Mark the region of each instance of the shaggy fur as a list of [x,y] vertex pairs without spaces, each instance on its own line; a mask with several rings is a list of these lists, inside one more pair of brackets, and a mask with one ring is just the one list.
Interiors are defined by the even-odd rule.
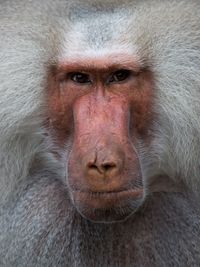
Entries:
[[[200,19],[200,2],[196,0],[184,1],[139,0],[133,1],[84,1],[9,0],[0,2],[0,179],[0,266],[41,267],[45,266],[110,267],[181,266],[200,266],[200,211],[199,204],[200,176]],[[68,196],[69,192],[66,181],[65,164],[70,149],[58,152],[63,159],[58,161],[51,152],[56,149],[45,127],[47,79],[49,68],[57,63],[60,58],[66,58],[76,51],[88,54],[118,50],[123,51],[131,51],[139,60],[142,66],[152,69],[155,80],[155,104],[154,108],[155,118],[151,129],[153,140],[150,146],[146,147],[141,141],[140,153],[142,170],[148,196],[142,209],[125,222],[111,225],[91,223],[81,217],[72,206]]]

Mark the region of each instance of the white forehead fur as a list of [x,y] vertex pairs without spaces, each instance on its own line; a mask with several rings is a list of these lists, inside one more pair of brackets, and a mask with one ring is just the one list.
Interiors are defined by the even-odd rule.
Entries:
[[[59,58],[63,60],[77,57],[90,59],[95,58],[100,58],[105,57],[109,55],[120,54],[125,54],[136,57],[138,53],[137,45],[132,42],[129,34],[127,34],[129,29],[129,22],[125,18],[120,15],[110,15],[114,18],[105,15],[101,15],[96,17],[97,18],[92,18],[92,22],[89,20],[79,21],[71,26],[70,30],[66,30],[64,36],[63,40],[62,49]],[[92,30],[92,26],[95,34],[97,36],[92,45],[88,42],[87,37],[88,39],[93,36],[88,36]],[[109,31],[112,32],[112,36],[107,36],[109,40],[103,41],[101,40],[107,35],[109,35]],[[102,33],[101,30],[102,24],[106,25]]]

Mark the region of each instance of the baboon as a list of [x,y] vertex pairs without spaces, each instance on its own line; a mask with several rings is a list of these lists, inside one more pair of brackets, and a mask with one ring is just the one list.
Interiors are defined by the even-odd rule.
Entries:
[[69,1],[59,0],[5,0],[0,3],[0,266],[4,267],[109,267],[190,267],[200,266],[200,214],[199,201],[200,179],[200,11],[200,1],[172,0],[167,1],[155,0],[106,0],[74,0]]

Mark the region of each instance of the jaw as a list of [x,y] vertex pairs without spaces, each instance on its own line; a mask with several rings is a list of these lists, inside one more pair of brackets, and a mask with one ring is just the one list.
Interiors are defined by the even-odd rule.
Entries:
[[85,218],[91,221],[98,223],[109,223],[120,222],[126,220],[130,216],[137,211],[144,201],[144,189],[129,189],[131,190],[126,190],[118,192],[106,192],[104,193],[80,191],[77,190],[72,192],[72,198],[74,205],[79,213]]

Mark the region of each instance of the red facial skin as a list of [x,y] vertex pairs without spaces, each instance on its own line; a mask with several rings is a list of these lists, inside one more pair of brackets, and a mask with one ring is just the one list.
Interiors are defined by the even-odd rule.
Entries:
[[[68,161],[68,180],[72,201],[81,214],[90,220],[104,222],[117,221],[122,220],[135,211],[142,202],[144,195],[143,181],[137,148],[138,144],[138,138],[142,138],[143,142],[148,142],[148,129],[151,122],[152,112],[151,113],[153,96],[152,75],[148,70],[142,70],[130,60],[130,56],[124,55],[115,55],[115,56],[97,59],[72,59],[69,64],[62,63],[59,67],[50,74],[50,84],[48,93],[49,105],[49,113],[50,125],[56,135],[57,143],[62,149],[69,138],[73,139],[72,149]],[[121,69],[131,70],[128,78],[119,82],[109,82],[109,78],[112,74]],[[73,72],[88,74],[91,80],[89,83],[78,83],[72,80],[70,74]]]

